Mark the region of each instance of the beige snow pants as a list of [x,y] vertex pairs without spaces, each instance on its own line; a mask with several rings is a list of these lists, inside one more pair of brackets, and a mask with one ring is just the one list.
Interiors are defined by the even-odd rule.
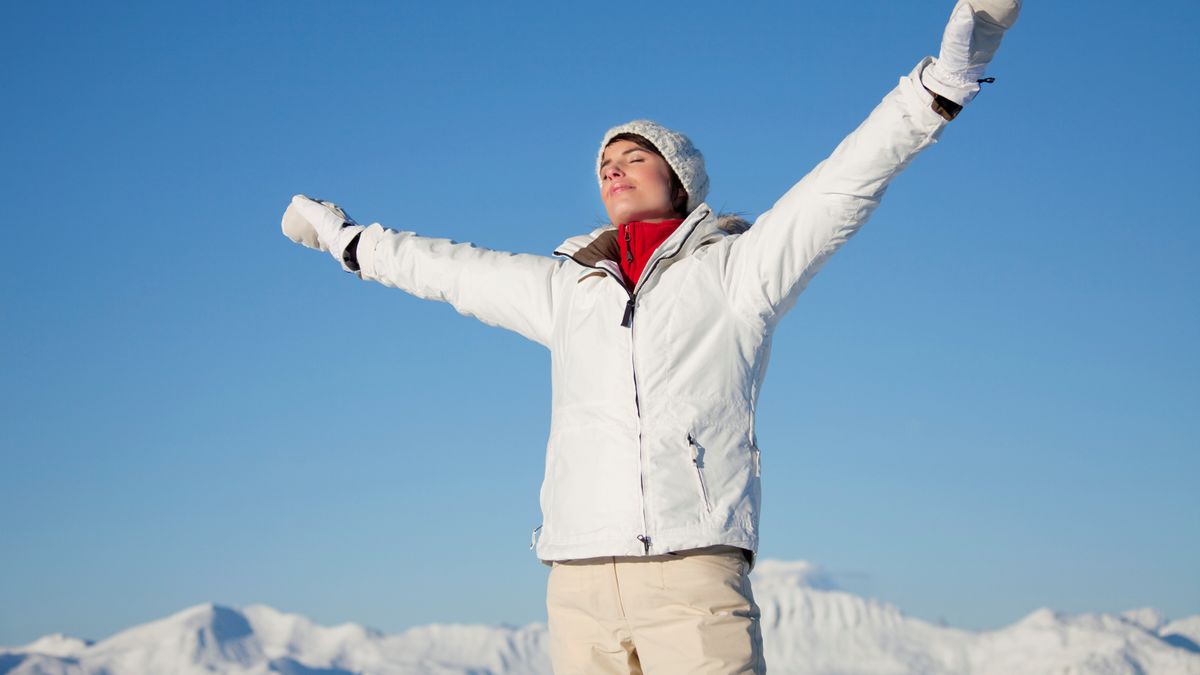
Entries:
[[555,675],[640,675],[765,673],[758,607],[753,599],[746,560],[741,549],[730,546],[716,546],[649,557],[609,557],[553,562],[548,581],[547,598],[551,658]]

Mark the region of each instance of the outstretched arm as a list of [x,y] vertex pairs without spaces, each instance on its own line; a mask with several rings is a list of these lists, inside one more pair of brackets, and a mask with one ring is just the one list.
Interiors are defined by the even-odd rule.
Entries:
[[491,250],[442,238],[424,237],[411,232],[387,229],[377,223],[365,227],[357,224],[335,205],[297,195],[285,213],[283,220],[283,233],[297,243],[328,252],[347,270],[362,278],[400,289],[420,298],[448,302],[459,312],[488,324],[508,329],[546,346],[550,343],[553,328],[554,296],[553,276],[562,264],[561,260],[528,254],[515,254]]
[[470,244],[387,229],[373,223],[363,231],[357,246],[357,261],[361,278],[398,288],[420,298],[447,302],[462,314],[474,317],[488,324],[508,329],[546,346],[550,345],[554,319],[554,273],[563,265],[561,260],[530,254],[516,254],[491,250]]
[[726,286],[733,304],[761,320],[774,321],[787,312],[822,264],[864,224],[878,205],[889,184],[922,150],[936,142],[948,122],[979,90],[978,82],[1006,27],[1012,25],[1019,7],[1019,0],[960,0],[950,18],[939,59],[925,58],[886,95],[865,121],[838,145],[836,149],[755,221],[748,231],[732,240],[725,265]]

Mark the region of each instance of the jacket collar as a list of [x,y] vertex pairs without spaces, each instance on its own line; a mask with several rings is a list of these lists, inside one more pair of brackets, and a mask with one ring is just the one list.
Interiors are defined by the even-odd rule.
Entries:
[[[740,234],[749,228],[749,223],[735,215],[715,215],[705,202],[695,208],[669,237],[660,244],[651,261],[664,254],[673,257],[686,257],[702,246],[717,241],[725,236]],[[571,237],[565,240],[554,250],[553,254],[567,256],[588,267],[610,267],[605,261],[611,262],[614,267],[619,259],[619,247],[617,241],[617,226],[608,223],[585,234]]]

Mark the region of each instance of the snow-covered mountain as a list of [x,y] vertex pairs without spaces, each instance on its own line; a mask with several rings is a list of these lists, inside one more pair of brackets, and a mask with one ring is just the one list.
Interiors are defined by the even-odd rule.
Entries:
[[[838,590],[825,573],[809,563],[762,560],[753,573],[755,594],[761,608],[767,662],[771,673],[814,675],[900,674],[943,675],[1200,675],[1200,615],[1169,622],[1154,609],[1139,609],[1119,614],[1064,615],[1044,608],[1001,630],[976,632],[940,626],[909,617],[893,606]],[[504,627],[469,625],[429,625],[390,635],[351,623],[324,628],[299,615],[283,613],[261,604],[238,609],[206,603],[124,631],[95,643],[55,634],[18,648],[0,648],[0,675],[62,675],[229,674],[348,675],[352,673],[478,675],[550,674],[545,626]]]

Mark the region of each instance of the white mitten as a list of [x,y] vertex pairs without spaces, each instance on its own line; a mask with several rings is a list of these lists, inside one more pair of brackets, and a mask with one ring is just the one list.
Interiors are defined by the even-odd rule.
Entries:
[[922,84],[930,90],[960,105],[968,104],[980,90],[979,82],[999,46],[1004,34],[1016,22],[1021,6],[1021,0],[959,0],[952,12],[945,30],[938,59],[922,72]]
[[321,200],[315,200],[301,194],[293,197],[282,218],[282,232],[292,241],[314,249],[328,252],[348,270],[343,259],[343,253],[352,239],[364,229],[335,204]]

